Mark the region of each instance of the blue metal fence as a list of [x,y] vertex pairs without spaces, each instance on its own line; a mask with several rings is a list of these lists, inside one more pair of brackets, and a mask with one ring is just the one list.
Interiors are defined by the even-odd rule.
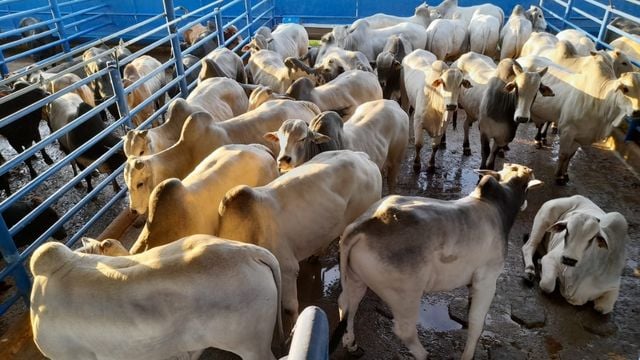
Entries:
[[[73,177],[68,174],[68,166],[90,147],[126,125],[132,126],[131,119],[141,110],[175,86],[179,88],[179,96],[186,97],[188,90],[197,84],[187,84],[186,78],[190,73],[199,71],[199,65],[185,70],[182,64],[182,56],[192,52],[207,40],[217,39],[219,44],[226,46],[240,36],[245,37],[236,50],[247,43],[254,30],[263,25],[271,25],[273,21],[273,0],[223,0],[183,4],[177,7],[172,0],[163,0],[161,8],[157,8],[158,2],[154,2],[153,13],[138,16],[136,23],[121,27],[121,16],[113,11],[113,7],[121,6],[128,1],[106,3],[94,0],[22,2],[11,0],[0,0],[0,24],[3,30],[0,36],[0,69],[4,78],[0,83],[0,89],[5,88],[17,80],[64,62],[67,68],[44,81],[44,86],[66,74],[83,70],[88,61],[99,59],[115,59],[115,49],[106,50],[86,62],[80,60],[86,49],[106,44],[112,44],[121,38],[127,39],[123,45],[137,49],[132,54],[85,78],[74,85],[52,94],[24,109],[13,109],[13,113],[0,120],[0,129],[69,92],[103,77],[111,79],[114,95],[105,99],[93,109],[12,158],[0,166],[0,177],[22,167],[22,163],[42,149],[53,149],[54,142],[107,108],[116,104],[120,115],[92,139],[39,172],[37,176],[15,190],[0,203],[0,213],[8,211],[13,204],[37,195],[46,198],[35,209],[11,228],[7,227],[4,217],[0,217],[0,251],[5,264],[0,269],[0,281],[12,278],[15,286],[0,298],[0,315],[21,299],[28,303],[31,284],[25,263],[33,251],[52,236],[59,228],[83,215],[89,217],[88,221],[81,220],[81,228],[66,239],[66,244],[71,246],[117,203],[125,197],[126,188],[113,192],[108,186],[114,178],[121,181],[123,165],[107,176],[102,177],[92,191],[83,196],[74,187],[103,164],[111,155],[122,150],[122,141],[101,156],[97,160]],[[162,66],[125,88],[122,83],[119,69],[142,55],[161,49],[171,49],[171,54]],[[24,249],[18,250],[13,239],[18,232],[28,226],[49,207],[64,203],[63,210],[58,221]],[[23,50],[22,45],[36,38],[19,39],[19,34],[26,29],[17,29],[18,20],[26,16],[38,16],[44,25],[50,28],[45,34],[54,36],[57,40],[31,50]],[[127,105],[127,95],[156,75],[173,71],[178,74],[161,89],[131,110]],[[192,26],[207,21],[215,22],[218,30],[185,50],[180,49],[181,35]],[[57,45],[63,45],[56,54],[38,62],[30,69],[23,68],[27,57]],[[37,83],[0,98],[0,106],[43,85]],[[148,127],[165,112],[169,101],[139,126]],[[225,39],[222,29],[234,24],[240,30],[231,39]],[[83,42],[77,41],[94,35],[94,40]],[[12,179],[23,175],[12,175]]]

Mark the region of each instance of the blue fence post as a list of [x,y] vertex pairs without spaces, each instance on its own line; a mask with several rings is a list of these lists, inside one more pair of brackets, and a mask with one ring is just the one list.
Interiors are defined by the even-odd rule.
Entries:
[[0,50],[0,76],[1,74],[3,79],[9,72],[9,70],[4,57],[2,50]]
[[563,17],[562,29],[565,29],[567,23],[565,22],[569,19],[571,11],[572,11],[573,4],[573,0],[568,0],[567,2],[567,6],[565,9],[565,11]]
[[249,27],[248,29],[249,35],[253,34],[252,13],[252,9],[251,0],[245,0],[246,16],[246,22]]
[[131,119],[124,89],[119,70],[116,61],[110,61],[106,64],[109,71],[109,75],[120,115],[120,118],[126,118],[126,121],[129,127],[133,128],[134,127]]
[[61,15],[59,7],[57,0],[49,0],[50,7],[52,15],[56,25],[56,29],[61,39],[64,40],[62,44],[63,50],[65,53],[69,53],[71,50],[69,42],[64,29],[64,25],[60,19]]
[[[20,255],[10,234],[7,226],[2,216],[0,216],[0,252],[4,260],[8,266],[20,261]],[[30,279],[24,266],[19,266],[11,273],[14,278],[18,292],[23,298],[28,307],[30,297],[31,283]]]
[[224,46],[224,41],[225,43],[224,36],[224,32],[222,20],[222,16],[220,8],[219,7],[215,9],[215,21],[216,25],[218,42],[219,46]]
[[181,97],[187,98],[188,94],[188,85],[186,81],[182,52],[176,24],[171,24],[169,23],[175,20],[175,12],[173,0],[163,0],[163,4],[165,12],[168,27],[168,31],[171,37],[171,45],[175,63],[176,73],[179,78],[179,85]]
[[609,18],[611,14],[610,9],[611,11],[611,7],[610,5],[606,8],[605,12],[604,17],[602,20],[597,39],[598,43],[598,45],[602,45],[607,32],[607,27],[609,22]]

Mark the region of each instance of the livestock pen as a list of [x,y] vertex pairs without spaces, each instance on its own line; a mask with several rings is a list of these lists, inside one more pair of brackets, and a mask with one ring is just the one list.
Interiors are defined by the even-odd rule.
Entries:
[[[133,221],[125,200],[127,192],[122,179],[123,165],[106,174],[96,175],[98,169],[122,149],[122,141],[104,151],[89,165],[77,173],[68,168],[87,151],[111,134],[124,135],[123,129],[135,127],[132,118],[167,93],[184,99],[197,84],[186,80],[200,71],[200,65],[184,68],[183,59],[214,38],[221,47],[243,39],[231,49],[239,52],[261,25],[271,27],[284,22],[296,22],[311,28],[328,28],[333,25],[351,23],[357,19],[380,12],[405,16],[412,14],[416,4],[412,2],[341,0],[309,1],[259,0],[165,0],[158,2],[95,0],[44,1],[0,0],[0,91],[21,78],[38,78],[38,72],[52,72],[52,76],[31,83],[0,98],[0,109],[13,100],[28,96],[38,89],[70,73],[81,73],[92,60],[108,59],[107,66],[60,91],[34,99],[30,98],[27,107],[10,109],[0,120],[0,132],[34,111],[38,111],[63,95],[102,79],[109,79],[113,86],[113,94],[102,98],[94,108],[58,130],[52,131],[42,125],[37,129],[43,138],[13,152],[6,141],[0,150],[6,160],[0,167],[0,176],[10,182],[0,204],[0,250],[4,261],[0,270],[0,283],[5,280],[7,289],[0,294],[0,339],[16,339],[6,331],[29,302],[32,281],[28,269],[28,259],[37,248],[63,229],[68,233],[60,239],[71,248],[84,236],[119,236]],[[610,47],[604,38],[611,32],[640,41],[636,36],[609,24],[617,16],[640,23],[640,3],[635,0],[619,0],[607,2],[600,0],[541,0],[540,4],[552,31],[573,28],[582,30],[601,48]],[[91,139],[66,154],[57,150],[56,141],[96,116],[114,107],[118,110]],[[123,86],[120,69],[146,53],[163,59],[161,66],[127,87]],[[133,108],[129,108],[127,96],[157,74],[167,74],[169,79],[160,89]],[[322,259],[322,269],[315,269],[310,282],[320,286],[320,292],[335,291],[337,272],[335,262]],[[484,340],[486,344],[499,344],[502,350],[483,355],[495,358],[524,358],[519,348],[525,336],[510,342],[501,342],[494,332]],[[472,182],[467,172],[442,178],[443,197],[469,190]],[[214,23],[216,29],[187,48],[180,44],[186,29],[208,22]],[[620,330],[601,325],[589,315],[585,315],[587,326],[604,338],[614,331],[624,332],[627,324]],[[157,124],[167,111],[170,101],[166,101],[137,127],[144,128]],[[535,340],[551,355],[567,351],[548,334],[543,340]],[[19,203],[31,204],[29,210],[10,225],[5,214]],[[458,330],[458,323],[444,314],[445,319],[428,328],[437,332]],[[442,303],[459,300],[459,296],[425,306],[424,312],[431,316],[443,316]],[[459,335],[447,335],[435,352],[445,357],[447,346],[458,347]],[[48,220],[46,227],[33,230],[34,226],[51,207],[59,216]],[[15,344],[0,341],[0,355],[17,356]],[[381,304],[375,303],[368,309],[383,315],[383,326],[388,326],[389,311]],[[582,339],[570,339],[574,346],[586,345],[587,350],[575,351],[575,358],[590,358],[588,347]],[[102,46],[108,47],[92,59],[81,58],[85,50]],[[414,180],[419,186],[430,187],[439,182],[421,175]],[[115,57],[120,38],[124,46],[133,49],[126,57]],[[633,341],[632,334],[625,337],[624,356],[639,350],[628,343]],[[37,153],[48,150],[55,162],[47,167]],[[23,231],[32,233],[28,244],[17,244],[16,236]],[[19,28],[19,21],[26,17],[37,17],[41,22]],[[498,4],[507,15],[518,1],[506,0]],[[81,185],[84,178],[98,179],[91,192]],[[24,163],[34,157],[35,176],[27,172]],[[446,182],[463,182],[458,189],[447,194]],[[226,39],[223,30],[233,25],[239,30]],[[41,29],[44,25],[48,29],[22,38],[22,32]],[[327,306],[327,297],[308,302]],[[520,299],[520,305],[531,312],[539,311],[539,304],[531,309],[521,304],[526,299]],[[545,358],[527,349],[529,358]],[[121,189],[110,189],[113,180],[121,185]],[[472,5],[483,1],[474,0],[459,4]],[[611,358],[619,355],[610,347]],[[381,359],[390,354],[381,350]],[[513,331],[508,325],[500,330]],[[594,340],[609,345],[606,340]],[[631,125],[630,134],[636,129]]]

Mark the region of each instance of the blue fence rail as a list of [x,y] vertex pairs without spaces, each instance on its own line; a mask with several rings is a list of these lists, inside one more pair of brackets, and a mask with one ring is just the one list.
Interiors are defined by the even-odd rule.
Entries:
[[[90,111],[16,155],[0,166],[0,176],[11,176],[11,185],[24,182],[0,203],[0,252],[4,261],[0,270],[0,281],[11,279],[15,286],[0,296],[0,315],[22,299],[28,304],[31,282],[25,263],[33,251],[60,229],[71,222],[81,223],[80,228],[64,240],[71,247],[126,195],[126,188],[116,191],[107,186],[114,180],[122,184],[123,165],[108,175],[100,177],[93,190],[85,195],[85,189],[73,189],[102,165],[111,155],[122,151],[122,140],[75,176],[69,173],[69,166],[90,147],[126,126],[133,127],[131,119],[145,107],[175,87],[179,89],[177,96],[185,97],[196,84],[187,82],[187,77],[194,72],[199,72],[199,65],[185,70],[181,59],[211,39],[217,39],[221,47],[230,44],[240,35],[245,39],[233,50],[243,47],[258,27],[273,24],[273,0],[220,0],[211,2],[176,6],[172,0],[163,0],[162,6],[154,15],[140,16],[137,23],[116,30],[118,21],[109,4],[93,0],[48,1],[27,4],[13,0],[0,0],[0,8],[7,6],[0,14],[0,43],[0,69],[4,78],[0,82],[0,89],[5,89],[17,80],[35,76],[38,72],[64,68],[51,74],[41,83],[35,83],[0,98],[0,108],[21,96],[43,87],[48,89],[51,82],[69,73],[82,73],[88,62],[101,59],[115,60],[106,67],[71,86],[47,96],[22,109],[12,109],[12,113],[0,119],[0,131],[29,113],[44,107],[65,94],[104,77],[111,79],[114,95],[107,98]],[[43,149],[55,150],[53,143],[115,104],[119,115],[92,139],[66,155],[60,155],[50,167],[43,167],[33,179],[15,173],[23,167],[22,163]],[[124,88],[119,70],[135,59],[152,51],[168,51],[172,52],[159,68]],[[58,220],[44,232],[37,234],[37,240],[22,249],[18,249],[14,241],[16,234],[28,227],[50,207],[62,209]],[[18,29],[18,22],[25,16],[38,16],[42,22],[38,26],[49,26],[47,33],[57,40],[29,50],[23,50],[23,45],[41,35],[20,40],[20,33],[26,29]],[[127,96],[155,75],[176,73],[161,89],[132,109],[128,108]],[[202,40],[181,51],[182,34],[193,25],[213,21],[218,29]],[[124,47],[136,48],[132,54],[116,62],[114,47],[82,62],[82,54],[90,48],[115,43],[121,38],[125,38]],[[7,226],[5,213],[18,203],[36,197],[45,198],[15,225]],[[27,69],[23,66],[30,56],[48,49],[57,49],[55,54],[34,64]],[[146,128],[159,119],[168,107],[169,101],[139,125]],[[234,24],[240,30],[231,38],[225,39],[222,29]],[[79,41],[103,32],[108,34],[85,42]],[[92,12],[101,12],[99,19],[93,16]]]

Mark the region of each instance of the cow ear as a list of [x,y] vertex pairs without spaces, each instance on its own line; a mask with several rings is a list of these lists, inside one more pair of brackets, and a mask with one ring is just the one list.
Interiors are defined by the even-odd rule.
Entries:
[[277,132],[269,132],[264,134],[264,138],[269,141],[271,142],[278,143],[279,141],[279,139],[277,135]]
[[548,70],[548,67],[545,67],[537,71],[538,73],[541,77],[545,75]]
[[546,231],[548,232],[559,233],[566,230],[567,228],[567,222],[565,221],[558,221],[547,229]]
[[545,184],[540,180],[534,179],[532,180],[530,180],[527,185],[527,190],[533,189],[541,186]]
[[609,249],[608,244],[608,243],[605,236],[601,233],[600,233],[596,235],[595,239],[597,244],[599,248],[607,249],[607,250]]
[[241,50],[244,52],[247,52],[251,50],[251,48],[250,44],[246,44],[248,45],[244,45]]
[[461,86],[468,89],[469,88],[473,87],[473,86],[467,79],[463,79],[462,84],[461,82]]
[[590,51],[590,55],[593,56],[599,55],[598,54],[598,52],[594,51]]
[[629,91],[628,87],[621,83],[620,83],[616,89],[616,90],[620,91],[624,94],[627,94]]
[[110,239],[106,239],[100,243],[100,249],[102,250],[107,249],[112,247],[113,245],[112,241]]
[[504,90],[507,92],[510,92],[517,88],[515,82],[509,82],[504,86]]
[[500,180],[501,176],[499,172],[493,170],[483,169],[474,169],[473,171],[479,175],[482,176],[489,175],[497,179],[498,180]]
[[316,132],[312,132],[313,140],[314,143],[318,144],[322,144],[328,142],[332,140],[332,138],[323,134]]
[[90,240],[92,239],[86,237],[82,237],[81,240],[81,244],[82,242],[83,247],[87,247],[90,246],[91,242]]
[[439,79],[434,80],[431,85],[433,87],[437,87],[443,84],[443,83],[442,79],[438,78]]
[[551,97],[555,96],[554,91],[553,93],[552,89],[545,85],[541,84],[540,85],[539,90],[541,94],[545,97]]
[[514,60],[513,62],[512,69],[516,76],[517,76],[523,73],[523,69],[521,65]]

